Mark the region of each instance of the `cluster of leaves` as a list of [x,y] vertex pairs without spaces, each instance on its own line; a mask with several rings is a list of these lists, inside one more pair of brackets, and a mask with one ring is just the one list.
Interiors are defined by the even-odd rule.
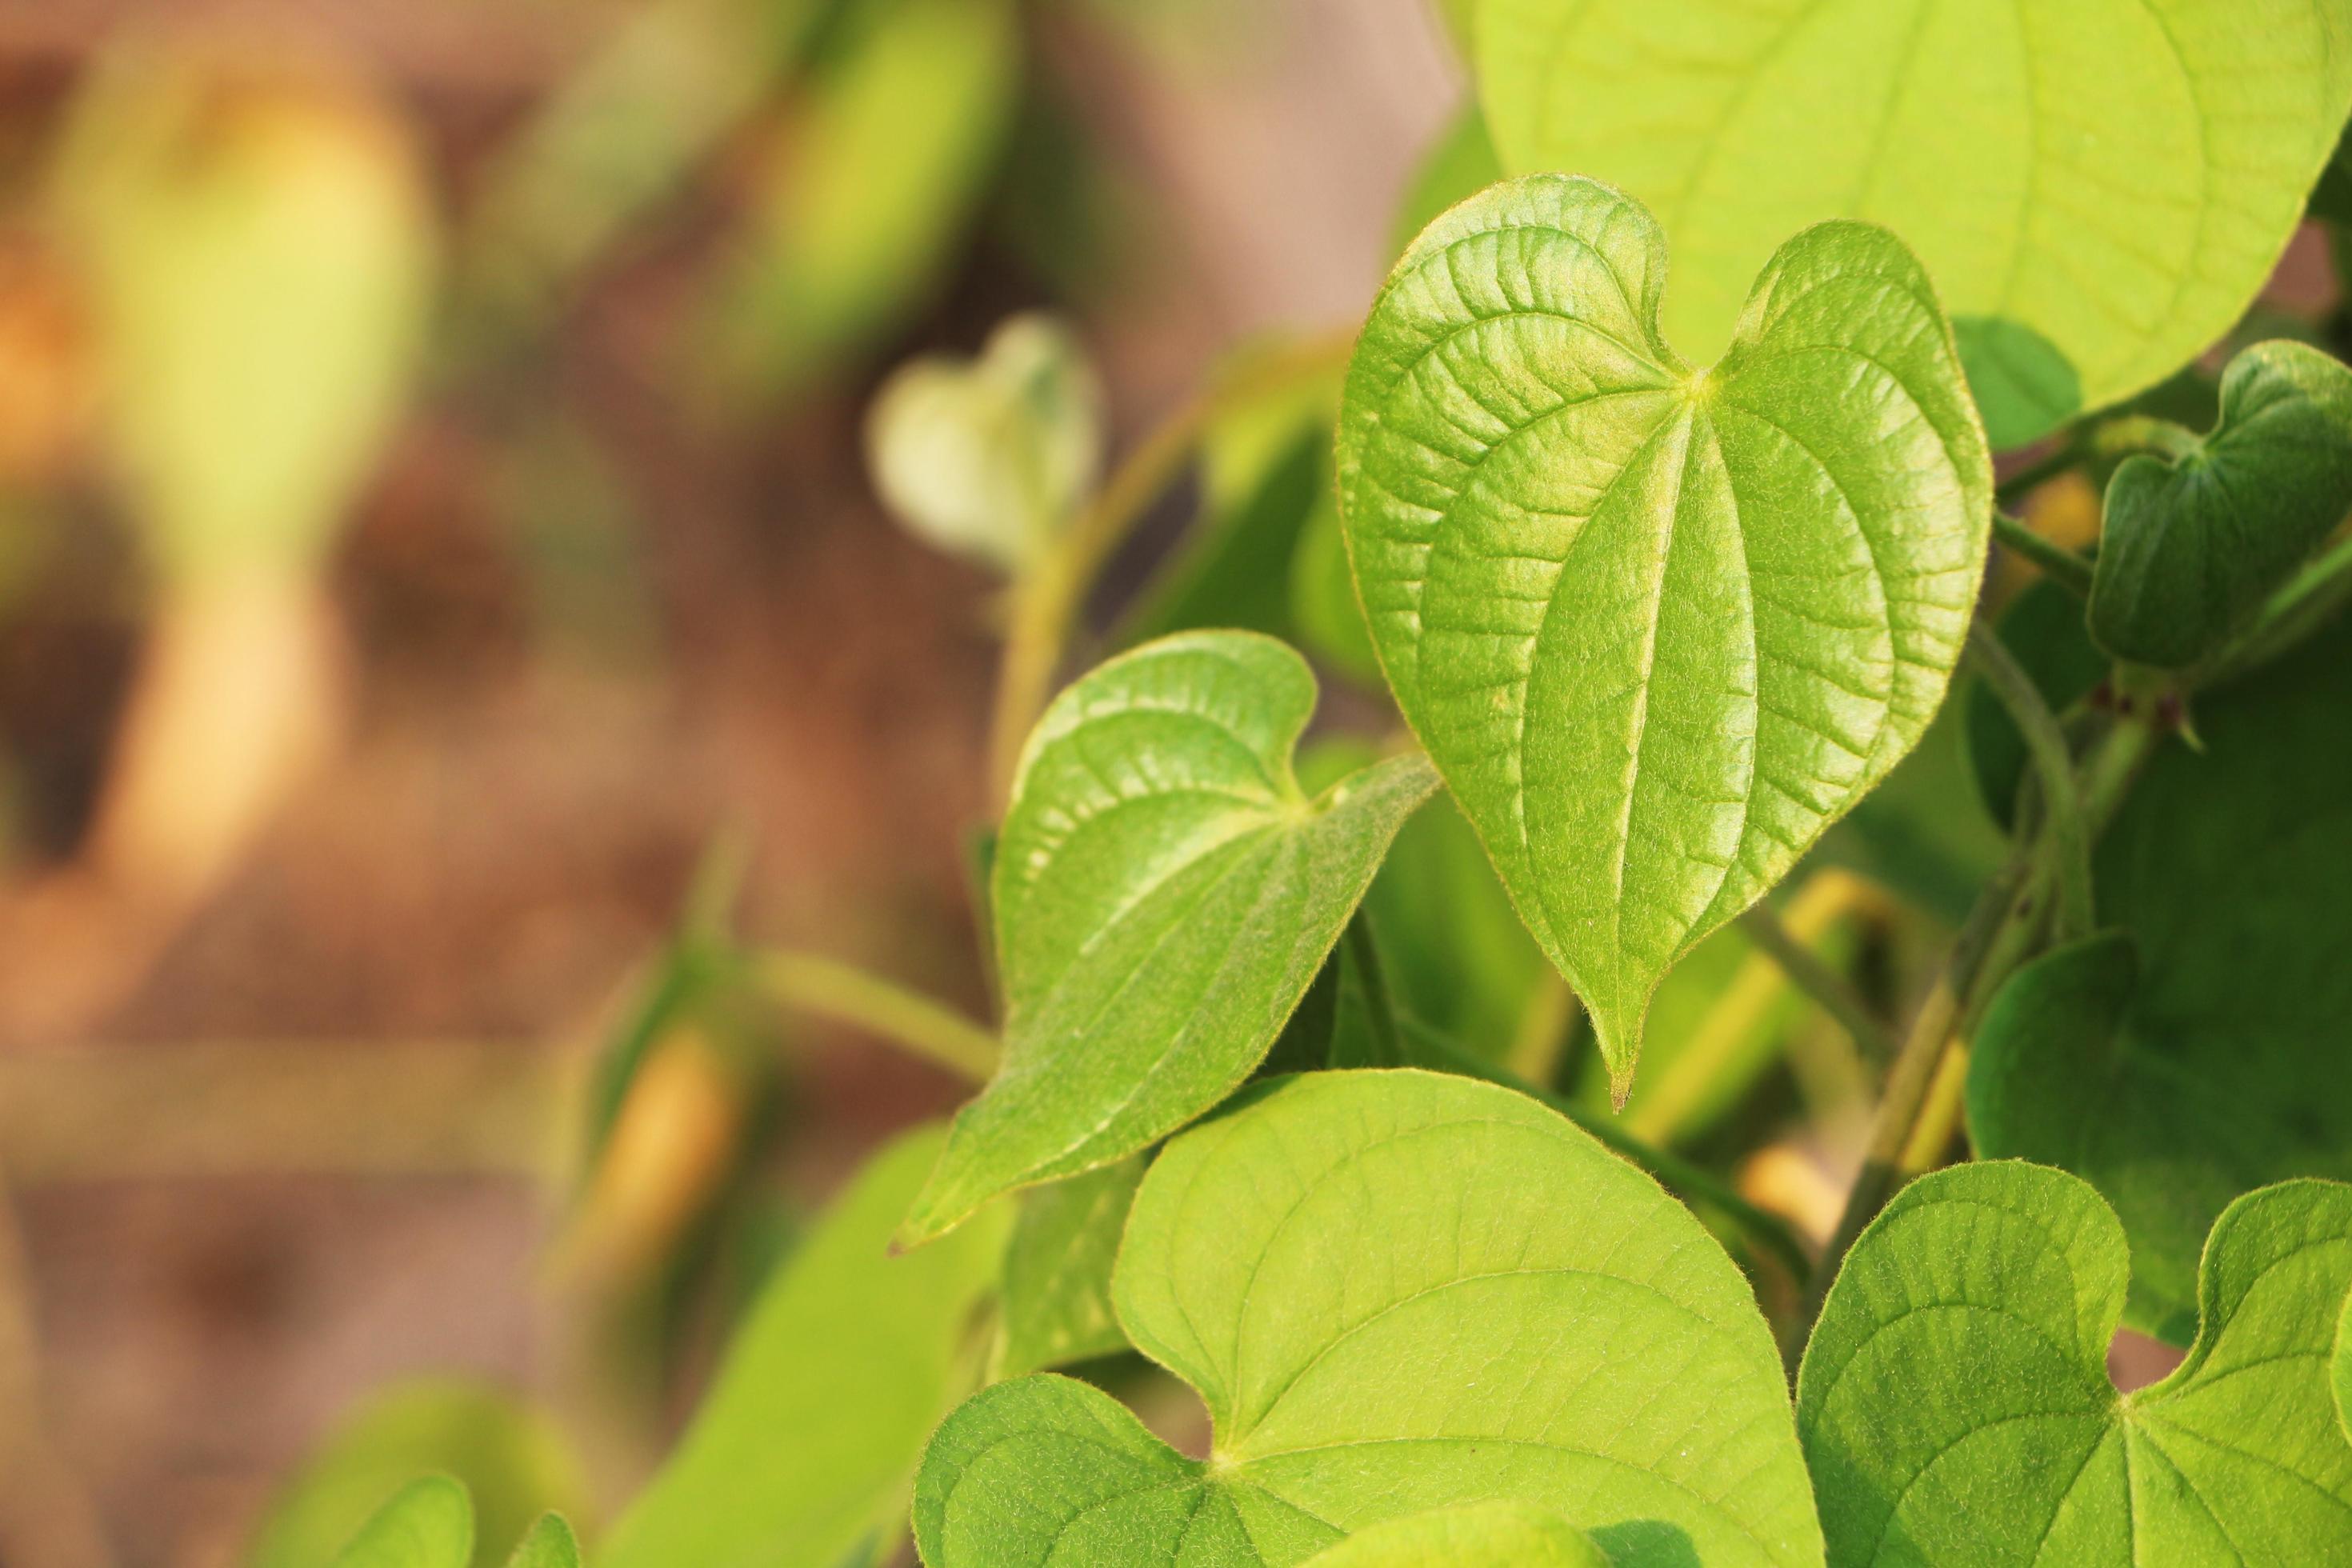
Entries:
[[[2310,343],[2261,342],[2230,360],[2203,437],[2160,416],[2153,387],[2231,331],[2278,258],[2352,108],[2352,6],[2344,0],[2028,0],[2011,9],[1492,0],[1456,7],[1480,95],[1409,200],[1414,231],[1345,363],[1261,353],[1186,425],[1204,454],[1203,528],[1116,635],[1129,647],[1027,710],[1022,672],[1046,677],[1122,512],[1166,477],[1164,443],[1095,494],[1098,401],[1066,341],[1022,322],[971,366],[922,365],[879,399],[869,441],[884,491],[919,531],[1013,577],[1003,816],[985,858],[1003,1059],[970,1105],[877,1155],[765,1291],[677,1457],[607,1537],[612,1563],[871,1563],[911,1531],[929,1568],[1460,1563],[2295,1563],[2352,1560],[2352,1091],[2339,1070],[2352,921],[2352,371]],[[1646,1021],[1770,889],[1836,851],[1836,829],[1930,736],[1965,658],[1983,678],[1957,713],[1987,805],[2011,840],[1886,1078],[1864,1171],[1826,1257],[1809,1261],[1719,1183],[1632,1140],[1589,1100],[1518,1079],[1491,1002],[1555,971],[1583,1009],[1609,1099],[1639,1106]],[[1994,454],[2052,436],[2027,476],[2085,469],[2105,484],[2096,554],[2068,552],[2007,514]],[[1180,1452],[1077,1365],[1134,1351],[1196,1392],[1214,1429],[1206,1458]],[[1308,744],[1318,683],[1294,643],[1391,700],[1404,732],[1388,745]],[[2105,1361],[2123,1323],[2186,1351],[2161,1383],[2119,1394]],[[2044,572],[1992,625],[1979,606],[1997,537]],[[1741,1267],[1790,1286],[1776,1322]],[[1960,1118],[1977,1159],[1941,1169]]]

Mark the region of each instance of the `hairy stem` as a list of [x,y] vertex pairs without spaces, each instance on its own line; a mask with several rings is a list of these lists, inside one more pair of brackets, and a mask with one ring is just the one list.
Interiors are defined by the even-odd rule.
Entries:
[[1996,510],[1992,518],[1995,538],[2006,548],[2039,567],[2049,578],[2079,597],[2088,597],[2092,586],[2094,568],[2091,562],[2079,553],[2052,541],[2005,510]]
[[745,955],[742,971],[744,980],[786,1007],[859,1028],[975,1083],[985,1083],[996,1070],[1002,1051],[993,1033],[943,1004],[850,964],[819,955],[788,951],[769,951]]

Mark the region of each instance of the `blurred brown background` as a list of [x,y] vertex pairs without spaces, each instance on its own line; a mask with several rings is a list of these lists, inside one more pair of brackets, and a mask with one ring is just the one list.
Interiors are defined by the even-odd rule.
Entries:
[[[1105,371],[1117,447],[1194,386],[1215,355],[1263,329],[1345,327],[1383,269],[1398,189],[1461,90],[1439,26],[1415,0],[1043,0],[1017,12],[1018,82],[978,170],[950,199],[919,273],[814,359],[723,300],[759,269],[775,169],[807,129],[838,17],[731,84],[679,83],[688,115],[733,103],[525,304],[485,303],[499,246],[531,238],[513,162],[551,113],[656,12],[753,55],[795,0],[428,0],[220,5],[158,0],[0,0],[0,1468],[23,1510],[7,1568],[234,1563],[277,1479],[366,1391],[409,1373],[473,1372],[530,1389],[557,1378],[544,1254],[572,1132],[555,1108],[672,925],[705,845],[731,824],[750,847],[741,929],[865,963],[984,1012],[959,843],[981,810],[992,584],[894,531],[870,499],[857,424],[877,374],[919,348],[971,349],[1008,310],[1044,304],[1071,313]],[[191,410],[136,413],[138,391],[141,293],[198,286],[107,269],[164,267],[198,242],[150,217],[79,218],[71,181],[177,181],[186,162],[236,155],[248,110],[287,138],[408,160],[420,178],[431,292],[415,353],[318,539],[280,571],[302,608],[205,610],[215,578],[156,542],[172,463],[142,457],[138,420],[217,419],[184,440],[232,462],[256,409],[231,376]],[[813,1197],[878,1132],[953,1102],[955,1082],[845,1031],[786,1027],[774,1186]],[[194,107],[158,132],[108,126],[93,82],[121,68],[134,101],[185,94]],[[237,756],[283,756],[206,795],[214,732]]]

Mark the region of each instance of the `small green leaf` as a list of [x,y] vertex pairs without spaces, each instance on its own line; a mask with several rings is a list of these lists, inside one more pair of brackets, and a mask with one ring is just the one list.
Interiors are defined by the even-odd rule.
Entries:
[[2223,377],[2220,422],[2196,451],[2174,460],[2141,454],[2121,463],[2109,482],[2089,618],[2094,636],[2116,657],[2166,668],[2184,668],[2216,651],[2263,601],[2308,560],[2352,510],[2352,371],[2320,351],[2298,343],[2273,341],[2244,351],[2231,361]]
[[2201,1328],[2185,1363],[2166,1381],[2126,1397],[2109,1382],[2105,1360],[2124,1304],[2128,1260],[2122,1226],[2087,1184],[2045,1167],[2007,1162],[1955,1166],[1906,1186],[1857,1241],[1829,1295],[1800,1373],[1798,1415],[1833,1565],[2301,1563],[2352,1561],[2352,1452],[2330,1406],[2326,1367],[2340,1304],[2352,1282],[2352,1186],[2307,1180],[2263,1189],[2234,1203],[2215,1225],[2200,1271]]
[[399,1489],[371,1516],[333,1561],[333,1568],[465,1568],[472,1560],[474,1537],[472,1510],[465,1486],[447,1476],[424,1476]]
[[583,1560],[578,1542],[567,1521],[560,1515],[552,1512],[541,1516],[508,1560],[508,1568],[582,1568]]
[[1139,1156],[1024,1193],[1004,1259],[1000,1304],[1003,1337],[994,1374],[1006,1378],[1111,1354],[1128,1348],[1111,1302],[1110,1284],[1117,1251],[1144,1161]]
[[1920,268],[1892,235],[1857,224],[1824,224],[1789,241],[1758,280],[1735,345],[1711,371],[1693,371],[1657,335],[1664,238],[1638,204],[1590,180],[1537,176],[1494,187],[1425,230],[1380,295],[1357,350],[1343,405],[1339,473],[1350,554],[1373,637],[1400,705],[1479,834],[1528,926],[1589,1007],[1619,1097],[1630,1087],[1649,995],[1675,960],[1758,898],[1918,740],[1943,697],[1978,587],[1990,529],[1991,468],[1948,330]]
[[1488,0],[1479,10],[1476,62],[1480,95],[1507,169],[1572,171],[1613,182],[1653,206],[1680,251],[1668,333],[1694,353],[1709,353],[1730,334],[1748,280],[1785,236],[1821,220],[1853,217],[1887,226],[1917,250],[1958,322],[1969,374],[1998,447],[2012,447],[2165,378],[2229,331],[2271,273],[2352,108],[2352,5],[2342,0],[1941,0],[1825,5],[1801,0]]
[[999,1192],[1085,1172],[1136,1152],[1210,1110],[1243,1081],[1268,1050],[1355,909],[1398,827],[1435,787],[1434,772],[1416,754],[1355,773],[1310,801],[1293,778],[1292,752],[1316,702],[1316,681],[1302,658],[1285,645],[1255,634],[1204,631],[1157,640],[1096,668],[1055,700],[1030,738],[1015,782],[993,874],[993,908],[1006,1013],[1004,1065],[983,1094],[957,1115],[945,1152],[900,1232],[908,1246],[941,1233]]
[[973,1313],[994,1282],[1010,1215],[993,1212],[941,1244],[909,1256],[889,1256],[890,1229],[941,1144],[940,1130],[932,1126],[902,1136],[871,1159],[761,1295],[736,1335],[716,1381],[668,1463],[615,1525],[598,1558],[600,1568],[730,1568],[747,1562],[831,1564],[893,1520],[927,1434],[978,1369],[968,1345]]
[[916,1539],[930,1568],[987,1568],[1049,1561],[1109,1568],[1240,1568],[1294,1564],[1363,1527],[1455,1504],[1511,1500],[1542,1508],[1586,1532],[1619,1564],[1819,1563],[1822,1547],[1776,1352],[1746,1281],[1686,1210],[1568,1121],[1512,1090],[1444,1074],[1321,1072],[1276,1081],[1170,1143],[1139,1190],[1114,1283],[1118,1314],[1133,1343],[1202,1393],[1215,1425],[1214,1448],[1205,1463],[1178,1455],[1103,1393],[1051,1376],[1000,1384],[967,1402],[935,1435],[917,1485]]
[[1610,1559],[1590,1539],[1548,1513],[1514,1502],[1472,1504],[1374,1525],[1310,1559],[1308,1568],[1609,1568]]
[[1032,565],[1066,526],[1098,479],[1106,441],[1102,387],[1078,341],[1066,326],[1043,315],[1022,315],[999,324],[976,359],[965,362],[930,355],[900,367],[880,389],[868,413],[866,434],[868,467],[882,501],[908,530],[936,546],[1016,576]]
[[513,1546],[534,1517],[549,1509],[580,1513],[588,1497],[583,1468],[560,1432],[542,1412],[502,1389],[471,1381],[436,1378],[398,1384],[374,1394],[351,1415],[288,1481],[271,1505],[245,1561],[247,1568],[318,1568],[395,1489],[423,1473],[455,1479],[470,1496],[469,1521],[478,1509],[477,1568],[490,1568]]
[[2138,783],[2101,844],[2095,864],[2102,921],[2130,932],[2138,962],[2113,940],[2061,950],[2021,969],[1998,994],[1979,1028],[1969,1067],[1969,1127],[1980,1152],[2056,1164],[2092,1181],[2120,1215],[2131,1240],[2134,1280],[2127,1321],[2179,1343],[2195,1328],[2194,1267],[2205,1232],[2233,1196],[2294,1175],[2352,1179],[2352,1076],[2341,1070],[2347,1017],[2352,1017],[2352,621],[2333,629],[2238,684],[2201,695],[2196,713],[2205,752],[2168,742]]

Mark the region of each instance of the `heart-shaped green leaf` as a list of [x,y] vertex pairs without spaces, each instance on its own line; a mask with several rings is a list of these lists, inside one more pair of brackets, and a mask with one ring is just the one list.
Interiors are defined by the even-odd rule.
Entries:
[[866,433],[868,465],[881,500],[908,530],[941,549],[976,559],[1013,575],[1025,570],[1064,529],[1097,480],[1105,440],[1103,395],[1093,368],[1072,332],[1051,318],[1029,315],[1012,318],[994,330],[980,355],[967,363],[931,355],[903,365],[886,382],[868,412]]
[[1590,1539],[1546,1512],[1516,1503],[1499,1501],[1449,1509],[1374,1525],[1309,1560],[1309,1568],[1609,1568],[1609,1558]]
[[1115,1353],[1128,1347],[1109,1297],[1112,1269],[1134,1193],[1144,1171],[1139,1156],[1024,1193],[1005,1255],[999,1301],[1002,1339],[994,1371],[997,1377],[1013,1376]]
[[947,1147],[900,1233],[909,1246],[940,1233],[1002,1191],[1076,1173],[1131,1154],[1209,1110],[1244,1081],[1272,1044],[1355,909],[1398,827],[1436,785],[1425,758],[1398,757],[1350,775],[1310,800],[1295,782],[1291,755],[1317,701],[1316,680],[1288,647],[1254,633],[1200,632],[1162,638],[1100,666],[1060,695],[1032,733],[1017,773],[994,865],[992,900],[1006,1012],[1004,1064],[984,1092],[956,1117]]
[[2234,1203],[2213,1227],[2200,1274],[2201,1330],[2185,1363],[2160,1384],[2119,1396],[2105,1370],[2129,1272],[2123,1226],[2090,1186],[2059,1171],[2011,1162],[1952,1167],[1907,1186],[1857,1241],[1828,1298],[1800,1373],[1799,1419],[1834,1565],[2075,1563],[2108,1568],[2200,1563],[2297,1564],[2352,1561],[2352,1450],[2330,1407],[2326,1366],[2340,1304],[2352,1282],[2352,1187],[2311,1180],[2266,1188]]
[[1818,1563],[1821,1542],[1772,1341],[1744,1279],[1688,1211],[1569,1121],[1514,1091],[1465,1079],[1408,1071],[1315,1073],[1276,1081],[1217,1120],[1171,1141],[1139,1190],[1114,1282],[1117,1309],[1133,1343],[1202,1393],[1215,1424],[1214,1452],[1205,1463],[1180,1456],[1098,1390],[1051,1376],[998,1384],[964,1405],[936,1434],[917,1485],[916,1538],[930,1568],[997,1568],[1051,1561],[1108,1568],[1289,1566],[1365,1526],[1450,1505],[1509,1499],[1540,1507],[1590,1534],[1617,1564]]
[[1759,277],[1733,347],[1711,371],[1692,371],[1657,334],[1665,243],[1637,203],[1591,181],[1538,175],[1493,187],[1424,230],[1381,291],[1358,347],[1343,404],[1339,475],[1351,559],[1375,643],[1402,709],[1481,837],[1529,928],[1589,1005],[1619,1096],[1629,1087],[1649,995],[1674,960],[1755,900],[1916,742],[1940,701],[1962,640],[1986,551],[1992,489],[1989,457],[1948,331],[1924,273],[1892,235],[1857,224],[1826,224],[1790,239]]
[[2102,919],[2129,931],[2139,962],[2116,940],[2063,949],[2021,970],[1998,995],[1977,1033],[1968,1084],[1969,1129],[1980,1152],[2055,1163],[2092,1181],[2120,1214],[2133,1246],[2132,1326],[2181,1343],[2195,1329],[2194,1268],[2205,1231],[2233,1196],[2294,1175],[2352,1179],[2352,1078],[2342,1068],[2352,1005],[2352,622],[2342,622],[2243,681],[2200,696],[2197,712],[2205,752],[2169,742],[2148,768],[2102,842],[2095,864]]
[[1477,16],[1479,91],[1507,169],[1573,171],[1612,181],[1652,205],[1677,245],[1676,296],[1667,304],[1669,334],[1695,353],[1710,353],[1731,332],[1748,279],[1785,236],[1826,218],[1859,218],[1887,226],[1918,251],[1957,319],[1971,379],[1999,447],[2013,446],[2168,376],[2226,331],[2252,300],[2289,238],[2352,106],[2352,5],[2342,0],[1487,0]]
[[448,1476],[432,1474],[410,1482],[383,1502],[334,1559],[334,1568],[466,1568],[472,1556],[474,1536],[472,1509],[465,1486]]
[[2352,510],[2352,370],[2307,344],[2274,341],[2250,348],[2231,361],[2222,380],[2221,421],[2196,450],[2173,459],[2139,454],[2120,464],[2109,482],[2088,623],[2100,644],[2118,658],[2164,668],[2184,668],[2216,651],[2265,598],[2311,556]]
[[936,1124],[903,1135],[873,1156],[767,1285],[735,1335],[716,1381],[668,1462],[615,1525],[598,1554],[599,1568],[730,1568],[750,1562],[831,1565],[895,1523],[926,1433],[977,1374],[981,1359],[971,1342],[972,1315],[996,1279],[1010,1215],[996,1209],[939,1245],[908,1256],[889,1256],[889,1235],[942,1141]]

